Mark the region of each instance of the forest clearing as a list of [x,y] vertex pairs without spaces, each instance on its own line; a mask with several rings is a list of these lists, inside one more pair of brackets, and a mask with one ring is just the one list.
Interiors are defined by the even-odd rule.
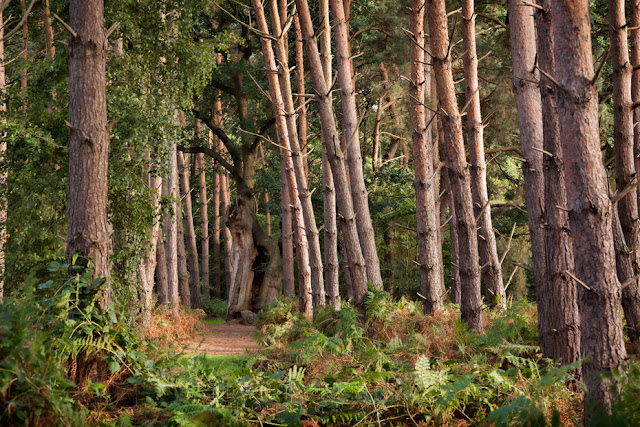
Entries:
[[0,425],[15,426],[638,426],[640,417],[640,0],[0,0]]

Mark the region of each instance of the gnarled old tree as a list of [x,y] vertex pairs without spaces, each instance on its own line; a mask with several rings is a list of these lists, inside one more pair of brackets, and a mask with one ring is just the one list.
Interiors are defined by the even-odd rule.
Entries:
[[[240,131],[233,137],[218,125],[219,121],[202,111],[210,111],[202,105],[194,113],[218,138],[227,151],[224,153],[216,147],[196,146],[182,148],[187,152],[201,152],[215,159],[218,164],[228,171],[235,184],[237,196],[227,210],[225,225],[230,232],[231,242],[228,253],[230,272],[227,286],[228,304],[228,317],[236,317],[244,310],[256,311],[262,308],[266,302],[280,295],[282,291],[282,260],[277,242],[264,231],[257,220],[257,204],[255,198],[255,176],[258,144],[264,133],[274,123],[273,119],[266,120],[259,129],[247,129],[252,123],[249,116],[248,96],[243,87],[244,69],[240,66],[230,67],[231,84],[213,79],[204,93],[210,93],[216,89],[229,96],[234,100]],[[247,61],[252,55],[251,43],[239,45],[241,56],[240,61]],[[245,40],[250,36],[245,28],[243,35]],[[206,99],[200,103],[206,104]]]

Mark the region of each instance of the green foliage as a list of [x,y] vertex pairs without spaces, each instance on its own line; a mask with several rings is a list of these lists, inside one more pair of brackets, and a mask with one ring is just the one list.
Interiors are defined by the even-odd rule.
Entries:
[[201,300],[202,308],[208,316],[213,318],[222,319],[226,318],[227,312],[227,301],[219,299],[212,297],[208,297],[202,296]]
[[[38,286],[37,291],[27,285],[23,294],[14,299],[7,299],[0,306],[0,381],[3,404],[0,419],[9,423],[79,425],[88,413],[77,401],[96,400],[109,403],[113,390],[133,389],[156,365],[145,354],[156,349],[152,345],[141,339],[133,328],[123,321],[112,307],[105,311],[101,310],[99,304],[102,299],[103,279],[94,279],[92,270],[53,262],[49,268],[50,280]],[[88,367],[87,373],[83,374],[82,367]]]

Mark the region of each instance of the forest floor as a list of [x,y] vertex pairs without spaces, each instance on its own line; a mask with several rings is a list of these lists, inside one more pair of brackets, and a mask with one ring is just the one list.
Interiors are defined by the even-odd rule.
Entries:
[[248,352],[253,354],[258,352],[261,348],[257,343],[254,337],[255,330],[255,326],[248,326],[241,323],[241,319],[235,319],[226,323],[210,324],[206,324],[206,332],[197,336],[187,343],[187,348],[191,348],[200,354],[204,353],[211,356],[221,356],[244,355]]

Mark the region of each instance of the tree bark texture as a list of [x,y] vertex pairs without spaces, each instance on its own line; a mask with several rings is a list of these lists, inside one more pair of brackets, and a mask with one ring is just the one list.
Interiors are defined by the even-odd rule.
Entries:
[[228,175],[225,173],[221,173],[220,176],[221,182],[220,193],[222,217],[222,228],[224,249],[222,262],[224,266],[225,280],[225,286],[227,294],[228,295],[232,282],[232,271],[233,267],[232,262],[232,234],[231,230],[227,225],[227,221],[229,216],[230,198],[230,183]]
[[410,107],[414,171],[414,178],[413,182],[415,190],[418,250],[419,254],[422,301],[425,314],[431,314],[441,308],[444,291],[444,287],[438,241],[439,225],[437,220],[435,196],[433,187],[435,182],[433,170],[433,144],[431,136],[431,130],[426,126],[433,125],[432,121],[427,122],[427,110],[424,103],[427,94],[430,90],[430,78],[425,73],[425,39],[424,28],[425,0],[413,0],[410,18],[410,30],[413,34],[413,39],[410,47],[411,65],[410,96],[411,96]]
[[178,288],[181,304],[186,307],[191,307],[191,293],[189,279],[189,272],[187,264],[188,263],[185,245],[185,231],[182,207],[182,203],[178,203],[178,218],[176,223],[177,233],[177,253],[178,275]]
[[110,145],[107,129],[106,84],[105,72],[107,49],[104,31],[103,1],[99,0],[71,0],[69,24],[78,35],[70,38],[68,43],[69,81],[70,98],[69,105],[69,184],[67,246],[67,255],[70,259],[75,254],[80,254],[84,263],[90,259],[94,266],[96,276],[108,278],[102,299],[103,307],[107,306],[110,301],[109,268],[109,230],[107,220],[108,161]]
[[466,112],[466,119],[471,168],[470,172],[474,210],[474,215],[477,219],[478,235],[478,247],[485,288],[485,301],[491,307],[506,309],[506,297],[503,281],[501,264],[498,256],[496,240],[492,225],[491,212],[487,187],[483,129],[478,78],[478,62],[476,45],[474,0],[462,0],[462,11],[463,57],[463,66],[467,107]]
[[444,167],[442,179],[446,180],[447,196],[449,211],[449,228],[451,252],[451,270],[452,274],[451,279],[451,302],[455,304],[461,305],[462,300],[461,289],[459,246],[457,223],[455,207],[449,184],[448,170]]
[[[638,176],[635,168],[634,149],[634,132],[632,104],[632,68],[629,60],[627,26],[625,14],[625,2],[620,0],[609,0],[609,23],[611,46],[611,60],[613,72],[614,146],[616,185],[617,192],[621,192],[634,183]],[[632,279],[636,274],[640,273],[640,223],[638,219],[638,206],[636,192],[632,191],[618,201],[617,206],[618,214],[625,241],[632,258],[633,271],[629,277],[618,276],[622,283]],[[636,325],[640,325],[640,294],[638,280],[633,280],[622,292],[623,305],[629,328],[627,328],[634,347],[638,347],[638,332],[634,330]]]
[[[139,271],[141,312],[143,326],[147,326],[150,321],[153,302],[154,274],[156,270],[157,256],[157,247],[161,232],[161,221],[157,215],[154,215],[154,221],[152,225],[148,230],[149,242],[144,257],[141,261]],[[159,214],[160,205],[159,198],[163,179],[148,172],[147,177],[147,184],[151,193],[151,203],[154,214]],[[165,267],[165,280],[166,278],[166,265]]]
[[[27,100],[28,74],[28,70],[25,64],[21,71],[21,86],[22,106],[22,110],[23,114],[26,114],[28,109]],[[28,27],[28,18],[25,18],[22,25],[23,45],[23,50],[20,55],[24,59],[25,63],[28,59],[29,34]],[[27,12],[26,0],[21,0],[21,10],[23,17]]]
[[50,5],[50,0],[44,0],[43,9],[43,23],[45,35],[46,51],[47,57],[50,59],[54,59],[55,55],[54,35],[53,30],[51,18]]
[[167,269],[168,285],[168,303],[173,306],[173,312],[176,317],[178,313],[179,295],[178,262],[178,232],[177,228],[179,215],[178,204],[178,179],[176,149],[174,145],[170,151],[169,156],[169,175],[164,179],[163,186],[163,196],[169,200],[169,212],[164,215],[164,223],[163,225],[165,237],[165,252]]
[[254,272],[252,267],[255,259],[258,254],[254,242],[252,230],[253,226],[253,217],[250,204],[254,202],[239,194],[228,213],[226,224],[231,233],[230,261],[231,259],[230,281],[228,288],[228,308],[227,317],[231,318],[245,310],[253,310],[253,295],[252,288]]
[[[543,148],[547,154],[543,157],[544,199],[544,225],[545,277],[537,286],[538,331],[540,346],[544,357],[566,364],[574,363],[580,359],[580,324],[577,302],[577,283],[566,273],[574,271],[573,249],[567,212],[562,208],[566,208],[565,179],[563,156],[558,124],[558,112],[556,94],[558,89],[545,75],[540,75],[540,90],[542,106],[543,138]],[[555,76],[555,60],[553,54],[552,4],[550,0],[539,0],[538,4],[544,9],[535,11],[537,34],[538,64],[551,76]]]
[[461,118],[456,99],[449,47],[449,38],[447,24],[447,14],[444,0],[427,0],[429,32],[431,40],[432,60],[441,112],[442,125],[444,133],[446,160],[452,197],[455,208],[458,241],[461,293],[461,312],[463,321],[472,329],[478,332],[483,331],[483,319],[477,235],[471,191],[469,169],[466,159],[462,129]]
[[[5,196],[0,197],[0,224],[6,224],[0,227],[0,303],[3,301],[5,280],[5,252],[4,248],[7,238],[7,230],[6,226],[7,216],[7,201]],[[6,123],[6,105],[5,101],[6,95],[6,80],[5,61],[4,32],[4,24],[3,13],[0,11],[0,123]],[[4,163],[4,159],[7,149],[7,143],[4,137],[3,131],[2,140],[0,143],[0,162]],[[0,172],[0,184],[3,195],[6,191],[5,187],[6,185],[7,175],[6,171]]]
[[361,315],[365,314],[364,299],[368,288],[366,268],[357,231],[355,214],[352,202],[345,164],[344,155],[340,146],[340,139],[338,135],[329,89],[317,45],[307,2],[306,0],[296,0],[296,5],[305,42],[313,85],[317,95],[323,138],[323,145],[326,150],[332,173],[336,190],[336,196],[337,208],[340,215],[346,260],[354,292],[354,303]]
[[619,215],[614,209],[612,216],[614,246],[616,255],[616,269],[618,280],[626,286],[622,291],[622,306],[626,320],[626,328],[629,339],[634,348],[637,348],[639,327],[637,320],[640,316],[640,307],[637,303],[637,288],[630,298],[625,298],[625,292],[629,292],[630,285],[635,283],[634,279],[635,275],[633,261],[634,254],[627,245],[624,236],[620,222]]
[[338,83],[340,88],[343,125],[343,137],[346,143],[347,161],[349,169],[351,193],[362,254],[365,260],[368,281],[375,288],[382,289],[382,279],[375,241],[375,236],[368,204],[368,196],[364,179],[359,130],[359,121],[357,112],[355,91],[352,73],[350,44],[348,34],[348,22],[345,17],[345,12],[343,0],[330,0],[334,30]]
[[189,307],[194,308],[201,308],[201,289],[199,265],[195,230],[193,216],[193,210],[190,186],[188,165],[185,164],[184,155],[182,152],[177,152],[180,178],[181,195],[183,210],[183,227],[185,234],[188,256],[190,297]]
[[545,275],[544,234],[542,211],[544,200],[543,160],[541,151],[543,146],[543,134],[542,111],[539,86],[531,81],[539,80],[537,72],[534,68],[536,53],[536,36],[533,15],[533,8],[524,6],[519,0],[509,0],[508,11],[509,9],[511,50],[513,61],[513,81],[519,125],[522,156],[525,160],[522,164],[533,260],[535,286],[539,287]]
[[[630,54],[631,66],[635,68],[640,65],[640,0],[630,0],[630,26],[631,26],[629,39],[630,45]],[[640,108],[633,108],[634,138],[634,149],[635,169],[637,173],[640,172]],[[636,102],[640,101],[640,69],[633,71],[632,76],[631,91],[632,101]],[[638,200],[640,211],[640,185],[636,189],[636,196]]]
[[[313,307],[325,306],[325,296],[322,255],[315,215],[309,190],[305,164],[300,144],[296,118],[296,109],[294,104],[292,86],[288,62],[288,53],[284,41],[286,36],[282,36],[283,27],[276,9],[276,0],[270,0],[272,24],[279,37],[276,43],[276,54],[278,62],[278,67],[271,70],[277,71],[279,77],[278,82],[281,95],[284,116],[288,130],[289,144],[284,146],[290,151],[284,153],[291,158],[301,208],[309,247],[309,259],[311,266],[311,284]],[[271,66],[276,67],[275,57],[272,61]],[[263,26],[267,29],[266,20]]]
[[[322,144],[323,215],[324,227],[324,257],[325,288],[329,302],[335,310],[339,310],[340,306],[339,281],[338,239],[336,215],[336,196],[331,167],[327,156],[326,145],[331,142],[325,140],[325,134],[321,134]],[[320,0],[320,24],[321,28],[320,43],[320,55],[322,68],[324,73],[325,83],[329,88],[332,83],[331,33],[329,0]],[[332,97],[330,92],[327,96],[331,102]],[[300,29],[301,37],[303,31]]]
[[167,260],[162,227],[159,232],[158,241],[156,249],[156,263],[155,274],[156,288],[158,295],[158,305],[165,305],[169,304],[169,293]]
[[295,297],[295,270],[294,263],[293,222],[289,187],[287,181],[285,169],[281,167],[281,225],[282,229],[281,233],[282,243],[283,273],[283,292],[284,296],[291,297]]
[[306,101],[305,73],[304,62],[304,43],[297,13],[294,17],[295,41],[295,51],[297,94],[298,104],[298,128],[299,142],[300,146],[303,151],[303,160],[305,171],[305,177],[309,178],[307,150],[308,142],[308,125]]
[[567,207],[570,211],[569,218],[574,244],[575,276],[587,285],[578,287],[578,301],[580,313],[582,357],[592,356],[583,363],[582,371],[587,390],[585,401],[585,423],[589,422],[594,410],[591,400],[598,406],[608,407],[613,397],[612,388],[617,389],[617,383],[608,375],[626,359],[621,320],[621,292],[615,269],[615,256],[612,232],[612,207],[608,194],[606,173],[601,159],[598,123],[598,99],[595,86],[592,82],[594,75],[588,0],[556,0],[553,5],[553,28],[555,45],[556,79],[561,86],[558,95],[559,125],[565,163]]
[[[210,263],[209,250],[210,246],[208,208],[208,202],[206,176],[204,157],[204,153],[197,153],[196,157],[198,168],[200,212],[201,238],[201,259],[200,264],[202,296],[210,296]],[[199,121],[196,121],[196,137],[199,138],[201,133]],[[196,307],[200,307],[200,302],[195,300],[192,294],[192,301]],[[217,175],[213,180],[217,183]],[[217,190],[215,183],[213,188]],[[219,203],[217,208],[219,209]]]
[[[222,298],[222,277],[221,273],[224,272],[224,268],[222,268],[221,239],[220,235],[221,231],[220,220],[221,222],[221,173],[215,170],[214,175],[214,182],[212,192],[212,204],[213,210],[212,214],[213,224],[213,240],[212,249],[213,269],[212,294],[214,298]],[[204,295],[209,296],[209,291],[205,288],[203,292]]]

